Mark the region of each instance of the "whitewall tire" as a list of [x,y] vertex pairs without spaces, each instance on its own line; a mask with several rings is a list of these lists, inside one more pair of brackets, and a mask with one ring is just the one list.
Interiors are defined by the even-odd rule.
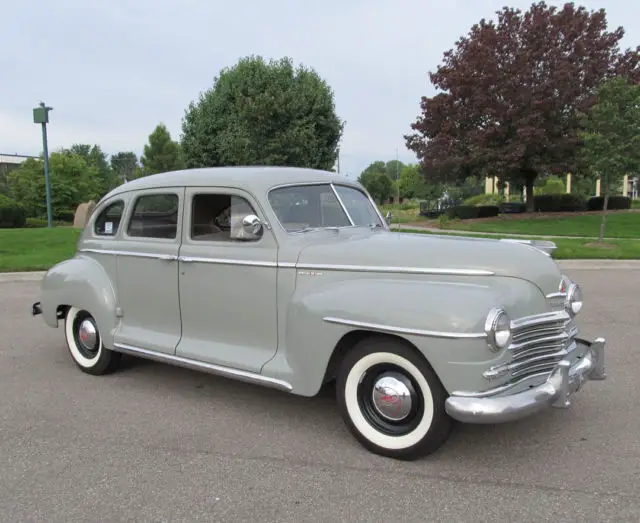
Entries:
[[399,459],[413,459],[430,454],[439,448],[447,438],[451,430],[452,420],[446,413],[444,407],[446,392],[435,374],[423,357],[414,350],[396,339],[376,336],[361,341],[344,356],[337,377],[337,398],[342,417],[350,431],[361,444],[376,454]]
[[70,307],[65,317],[65,337],[69,351],[76,365],[84,372],[94,375],[100,375],[112,372],[116,369],[121,355],[104,347],[96,321],[88,311]]

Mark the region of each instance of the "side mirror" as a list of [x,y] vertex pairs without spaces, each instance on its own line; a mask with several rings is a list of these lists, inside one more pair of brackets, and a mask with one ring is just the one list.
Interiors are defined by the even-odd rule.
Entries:
[[391,224],[393,217],[393,216],[390,210],[386,214],[385,219],[387,223],[387,224]]
[[242,224],[244,232],[254,236],[258,235],[262,229],[262,223],[258,216],[251,214],[244,217],[242,221]]

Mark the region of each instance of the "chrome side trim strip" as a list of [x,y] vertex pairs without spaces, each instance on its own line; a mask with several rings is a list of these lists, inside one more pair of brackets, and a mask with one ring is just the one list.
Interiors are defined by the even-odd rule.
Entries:
[[491,276],[496,273],[487,270],[473,269],[449,269],[410,267],[396,267],[392,266],[384,267],[353,265],[323,264],[303,263],[296,264],[297,269],[322,270],[351,271],[358,272],[370,272],[416,274],[449,275],[478,276]]
[[113,250],[84,248],[79,251],[93,253],[159,259],[171,261],[181,261],[187,263],[197,262],[203,263],[270,267],[306,269],[307,270],[327,270],[360,272],[438,275],[481,276],[491,276],[496,273],[487,270],[465,269],[452,269],[409,267],[349,265],[333,264],[314,264],[306,263],[259,261],[218,258],[182,256],[165,255],[145,252],[135,252],[120,250]]
[[173,255],[160,254],[144,252],[136,252],[121,250],[95,249],[91,248],[84,248],[79,250],[79,252],[83,252],[101,254],[135,257],[157,259],[170,261],[174,261],[178,259],[178,257]]
[[385,332],[397,334],[403,334],[430,337],[454,339],[481,339],[486,338],[485,332],[471,333],[461,333],[434,331],[399,327],[392,326],[333,317],[324,317],[323,319],[325,322]]
[[201,257],[179,256],[177,260],[186,263],[207,263],[212,264],[235,265],[245,266],[268,267],[278,267],[278,262],[261,261],[243,260],[233,259],[215,258]]
[[115,343],[114,347],[116,351],[156,361],[163,363],[167,363],[198,371],[201,371],[249,383],[256,384],[289,392],[294,388],[288,382],[249,372],[194,360],[182,357],[149,350],[124,344]]

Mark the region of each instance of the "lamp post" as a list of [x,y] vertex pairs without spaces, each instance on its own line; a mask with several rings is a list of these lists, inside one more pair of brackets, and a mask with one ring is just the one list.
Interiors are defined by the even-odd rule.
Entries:
[[47,217],[48,227],[52,228],[52,219],[51,196],[49,173],[49,162],[47,140],[47,133],[46,126],[49,120],[48,116],[48,112],[54,108],[45,106],[44,102],[40,102],[39,107],[33,108],[33,115],[34,123],[41,124],[42,130],[43,149],[44,161],[44,169],[46,193]]

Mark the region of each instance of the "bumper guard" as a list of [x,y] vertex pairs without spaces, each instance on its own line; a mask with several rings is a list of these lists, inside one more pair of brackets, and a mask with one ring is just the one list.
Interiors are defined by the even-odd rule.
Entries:
[[602,338],[598,338],[593,342],[579,339],[575,341],[581,345],[586,345],[587,349],[581,358],[572,364],[566,360],[560,361],[550,374],[545,383],[525,391],[509,395],[498,395],[490,391],[478,394],[453,393],[446,401],[445,406],[446,412],[453,418],[461,422],[480,424],[490,424],[508,422],[527,417],[549,407],[568,408],[571,404],[571,396],[578,391],[587,380],[606,380],[604,364],[604,352],[606,341]]

